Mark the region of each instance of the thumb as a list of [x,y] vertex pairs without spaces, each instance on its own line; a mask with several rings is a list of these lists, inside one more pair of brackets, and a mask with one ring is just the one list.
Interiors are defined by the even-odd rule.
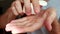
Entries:
[[47,8],[48,15],[46,20],[45,23],[44,23],[47,30],[50,31],[52,30],[52,26],[51,25],[54,20],[56,17],[56,12],[54,11],[57,11],[53,8],[49,8],[48,10]]

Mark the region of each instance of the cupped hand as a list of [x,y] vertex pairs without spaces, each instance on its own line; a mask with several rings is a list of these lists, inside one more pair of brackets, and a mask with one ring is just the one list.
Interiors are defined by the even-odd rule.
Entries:
[[51,25],[54,20],[56,16],[56,13],[54,8],[48,8],[48,9],[41,12],[40,13],[40,14],[35,15],[27,16],[23,18],[11,21],[10,23],[6,25],[6,31],[11,31],[13,33],[20,33],[31,32],[35,31],[39,29],[44,25],[50,32],[52,28],[52,26]]

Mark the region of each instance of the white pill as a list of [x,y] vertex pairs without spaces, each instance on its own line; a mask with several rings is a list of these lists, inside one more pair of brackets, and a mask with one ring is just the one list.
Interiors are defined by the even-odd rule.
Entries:
[[41,6],[47,6],[47,2],[43,0],[40,0],[39,3]]
[[30,13],[35,14],[32,3],[31,4],[31,8],[32,12]]

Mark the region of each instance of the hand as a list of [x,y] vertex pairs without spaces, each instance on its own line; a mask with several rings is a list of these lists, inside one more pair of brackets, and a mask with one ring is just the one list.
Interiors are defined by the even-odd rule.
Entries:
[[24,13],[23,10],[22,5],[21,3],[24,2],[24,5],[23,6],[25,6],[25,11],[26,9],[25,13],[28,15],[31,15],[31,2],[29,1],[33,1],[32,2],[34,8],[34,12],[37,13],[41,12],[40,11],[40,7],[39,2],[38,0],[24,0],[25,1],[21,0],[17,0],[13,2],[11,6],[11,9],[15,16],[16,15],[20,15]]
[[52,31],[48,32],[51,34],[60,34],[60,23],[59,23],[57,18],[53,21],[52,26]]
[[56,16],[56,14],[55,9],[51,8],[49,8],[46,10],[41,12],[40,14],[36,15],[28,16],[21,19],[11,21],[10,23],[6,25],[6,31],[12,31],[12,33],[21,33],[28,32],[32,32],[36,30],[41,28],[43,25],[50,31],[52,28],[52,26],[51,25],[54,20]]

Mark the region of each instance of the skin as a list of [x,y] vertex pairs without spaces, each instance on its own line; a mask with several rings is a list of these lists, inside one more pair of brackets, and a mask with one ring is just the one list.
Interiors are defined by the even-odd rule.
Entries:
[[[31,17],[30,16],[25,17],[25,18],[28,18],[28,19],[26,19],[26,21],[23,21],[24,20],[24,18],[23,19],[14,20],[10,22],[11,23],[11,25],[8,24],[6,28],[7,31],[12,31],[12,33],[24,33],[24,32],[31,32],[34,31],[38,29],[41,28],[42,25],[43,25],[43,23],[44,23],[45,27],[50,31],[52,28],[51,25],[55,17],[56,16],[55,9],[52,8],[49,8],[49,9],[45,10],[46,13],[43,12],[44,11],[38,13],[37,15],[33,15],[33,16],[31,16]],[[15,15],[22,14],[22,9],[21,12],[19,12],[20,11],[19,8],[23,9],[21,7],[21,5],[19,1],[15,1],[15,2],[13,2],[13,4],[12,4],[12,8],[11,8],[13,10],[13,12]],[[35,25],[33,25],[37,19],[37,24],[39,24],[38,26],[35,27],[36,28],[37,27],[37,29],[34,29],[33,26],[35,26]],[[41,21],[42,20],[42,24],[40,24],[38,23],[39,22],[39,20]],[[44,17],[41,18],[41,16],[40,15],[45,15]],[[11,26],[14,27],[14,28],[10,29]],[[21,22],[23,22],[23,23],[20,23],[20,20],[22,20]],[[47,13],[47,18],[45,17]],[[33,28],[33,29],[29,30],[30,28]],[[25,8],[27,9],[25,4]],[[34,5],[35,7],[39,7]],[[21,26],[23,29],[20,28]],[[33,5],[35,2],[33,2]],[[20,7],[18,7],[18,4]],[[26,12],[28,13],[26,9]],[[33,26],[30,26],[30,25],[33,25]],[[52,12],[50,10],[52,10]],[[28,17],[30,17],[30,18],[28,18]],[[46,22],[44,23],[44,21]],[[30,22],[32,22],[31,24]],[[26,24],[25,26],[24,24]],[[28,26],[30,26],[29,28]],[[29,2],[29,1],[26,1]],[[26,2],[23,2],[26,3]],[[43,14],[43,13],[45,13]],[[53,16],[53,15],[55,15]],[[30,19],[32,19],[30,20]],[[32,21],[32,20],[34,20]],[[16,26],[16,25],[18,25]],[[47,26],[47,25],[49,25]],[[20,26],[18,27],[18,26]],[[15,29],[15,28],[17,28]],[[25,29],[23,30],[23,29]],[[20,30],[22,30],[20,31]],[[34,1],[34,0],[33,0]],[[39,4],[38,4],[39,5]],[[29,13],[30,14],[30,13]],[[39,13],[40,13],[40,14]],[[39,18],[40,17],[40,18]],[[46,19],[45,18],[46,18]],[[50,19],[49,18],[50,18]],[[53,18],[53,19],[52,19]],[[29,19],[29,20],[28,19]],[[40,19],[41,19],[41,20]],[[52,19],[52,20],[51,19]],[[28,20],[28,21],[27,20]],[[41,23],[41,22],[40,22]],[[23,27],[24,26],[24,27]],[[8,27],[8,28],[7,28]],[[10,30],[9,30],[10,29]],[[17,29],[18,29],[18,30]],[[19,30],[20,29],[20,30]],[[16,30],[16,31],[15,31]],[[24,31],[25,30],[25,31]],[[16,32],[17,31],[17,32]]]
[[52,31],[48,32],[51,34],[60,34],[60,23],[59,23],[57,18],[53,21],[52,26]]
[[[55,9],[53,9],[53,10],[52,9],[49,9],[49,12],[47,11],[47,13],[44,12],[42,13],[44,15],[44,17],[40,16],[40,14],[37,14],[37,12],[40,13],[39,3],[38,3],[38,0],[35,0],[35,1],[34,0],[32,0],[32,2],[34,7],[34,10],[37,15],[34,15],[32,16],[32,15],[31,16],[28,16],[24,18],[28,18],[29,20],[28,22],[26,21],[28,24],[27,24],[23,27],[23,26],[25,22],[24,22],[26,20],[22,21],[23,23],[21,23],[22,25],[19,24],[20,22],[19,23],[16,23],[17,21],[14,20],[13,21],[11,21],[12,19],[10,20],[8,19],[7,22],[10,22],[11,21],[12,24],[11,26],[13,26],[14,28],[16,28],[16,29],[14,29],[13,28],[10,31],[12,31],[12,33],[16,33],[15,30],[18,31],[17,33],[20,33],[21,32],[21,33],[24,33],[24,32],[31,32],[37,30],[37,29],[41,28],[44,21],[47,21],[45,23],[47,23],[47,24],[44,24],[45,26],[48,30],[51,30],[52,27],[51,27],[51,25],[55,17],[51,16],[51,15],[55,15],[55,12],[54,11],[55,11]],[[13,2],[12,6],[11,6],[12,13],[14,14],[14,17],[16,17],[17,15],[22,14],[22,7],[21,7],[21,3],[18,1]],[[31,13],[29,13],[29,12],[32,12],[30,11],[31,10],[30,7],[29,7],[30,3],[29,3],[30,1],[28,1],[26,2],[26,1],[24,1],[25,7],[26,8],[26,13],[27,15],[30,15]],[[47,14],[48,12],[49,14],[47,15],[48,17],[46,17],[46,20],[44,19],[45,18],[45,14]],[[40,25],[35,27],[34,29],[33,26],[35,26],[36,24],[39,24]],[[32,24],[30,24],[30,21],[33,20]],[[26,7],[26,3],[28,3],[28,6]],[[49,13],[50,12],[50,10],[52,10],[52,13]],[[29,12],[27,12],[28,11],[27,8],[29,8]],[[33,28],[33,29],[29,30],[30,28]],[[20,29],[21,26],[23,29]],[[2,20],[2,17],[1,17],[1,20]],[[30,20],[30,18],[33,18]],[[42,20],[42,23],[41,23],[41,20]],[[35,23],[35,20],[37,23]],[[17,29],[20,29],[20,30],[17,30]],[[36,6],[35,4],[37,4]],[[29,14],[27,14],[27,13],[29,13]],[[48,15],[50,15],[49,17]],[[29,19],[28,17],[30,17]],[[50,18],[49,20],[48,18]],[[36,21],[36,19],[38,20]],[[35,29],[37,27],[37,29]],[[48,27],[50,27],[50,29]],[[20,10],[19,10],[20,7]],[[9,12],[10,13],[11,11]],[[3,16],[4,17],[5,15]],[[52,17],[53,17],[53,20]],[[49,25],[49,26],[46,26]],[[18,7],[18,6],[20,6]],[[8,15],[6,14],[6,15]],[[12,18],[10,17],[10,18]],[[39,21],[40,20],[40,22]],[[3,23],[5,23],[3,22]],[[13,22],[15,22],[13,23]],[[17,26],[16,25],[17,24]],[[37,1],[37,2],[36,1]],[[36,3],[35,2],[36,2]],[[38,4],[37,3],[38,3]],[[38,8],[38,9],[37,9]],[[44,14],[43,13],[44,13]],[[12,17],[13,17],[13,16]],[[42,18],[41,18],[42,17]],[[27,20],[27,19],[26,19]],[[52,20],[51,19],[52,19]],[[19,20],[20,21],[20,20]],[[15,24],[16,23],[16,24]],[[39,23],[40,23],[40,24]],[[34,24],[34,25],[33,24]],[[10,26],[10,25],[9,25]],[[16,27],[17,27],[17,28]],[[22,32],[21,31],[22,31]]]
[[[60,25],[56,17],[56,19],[54,19],[54,21],[53,21],[51,26],[52,26],[52,30],[51,31],[49,31],[50,34],[60,34]],[[11,21],[10,26],[7,27],[11,27],[11,26],[14,27],[14,28],[13,28],[14,30],[11,30],[13,31],[16,30],[19,31],[19,34],[21,31],[25,29],[21,29],[20,26],[22,26],[22,25],[19,25],[19,23],[16,23],[16,22],[19,22],[20,21],[20,19],[15,20]],[[24,20],[24,18],[22,18],[23,23],[26,23],[24,21],[28,22],[26,20],[30,21],[28,19],[30,18],[31,19],[31,18],[35,18],[35,15],[34,16],[25,17],[26,20]],[[27,29],[25,28],[26,30],[24,32],[28,31],[28,32],[32,32],[34,31],[37,30],[37,29],[35,29],[37,27],[35,26],[35,28],[30,31],[29,30],[33,27],[31,26],[32,24],[29,23],[30,24],[29,26],[31,26],[31,28]],[[43,12],[41,12],[41,16],[43,14]],[[24,27],[26,27],[26,25],[28,25],[28,24],[24,25]],[[39,29],[39,27],[42,27],[42,25],[39,26],[38,29]],[[16,34],[16,32],[14,32],[13,34]],[[12,22],[15,22],[15,23],[12,23]],[[26,18],[28,18],[27,20]],[[20,24],[22,24],[21,22]],[[16,27],[18,27],[16,28]],[[54,10],[55,11],[55,10]],[[47,12],[47,11],[46,12]],[[53,15],[53,14],[52,14]],[[38,21],[39,21],[39,20]],[[50,22],[49,22],[50,23]],[[34,24],[34,23],[33,23]],[[40,23],[41,24],[41,23]],[[36,25],[36,24],[35,24]],[[15,29],[14,28],[15,28]]]
[[[20,33],[31,32],[36,31],[36,30],[41,28],[43,25],[44,24],[47,29],[50,31],[52,29],[51,25],[56,16],[55,9],[51,8],[50,8],[46,10],[41,12],[40,14],[36,15],[28,16],[21,19],[14,20],[10,22],[10,23],[6,25],[6,31],[12,31],[12,33]],[[50,19],[48,19],[49,17]],[[51,18],[52,20],[50,20]],[[48,16],[48,17],[47,18],[47,16]],[[53,18],[54,19],[52,19],[52,18]],[[30,24],[30,22],[31,22],[31,23]],[[44,22],[45,22],[46,23],[44,23]],[[48,26],[47,27],[47,25],[48,25]],[[12,28],[12,29],[11,30],[11,28]]]
[[[30,0],[27,1],[25,0],[24,2],[23,0],[16,0],[15,2],[12,3],[11,7],[6,11],[7,12],[2,15],[2,16],[0,16],[0,22],[2,23],[0,24],[1,28],[5,28],[5,25],[10,22],[11,20],[15,19],[17,15],[22,15],[22,13],[24,13],[22,9],[21,3],[24,3],[25,4],[26,12],[27,15],[30,15],[31,14],[31,9],[30,9]],[[29,14],[27,13],[29,11],[30,13]],[[26,5],[26,1],[28,4]],[[6,20],[3,20],[3,18]],[[29,8],[29,10],[27,10]],[[10,17],[9,17],[10,14]],[[27,5],[28,5],[28,6]],[[26,6],[27,6],[27,7]],[[7,18],[8,17],[8,18]]]
[[[30,4],[32,2],[33,5],[34,7],[34,11],[36,14],[40,12],[40,6],[38,2],[39,2],[39,0],[25,0],[23,1],[23,0],[16,0],[15,2],[13,2],[12,6],[15,7],[16,11],[21,14],[22,11],[24,13],[22,9],[21,3],[23,3],[25,7],[25,11],[27,15],[30,15],[31,14],[31,5]],[[30,1],[32,1],[30,2]],[[18,7],[19,6],[19,7]]]
[[5,28],[6,24],[10,22],[12,20],[16,18],[17,17],[13,14],[14,13],[10,11],[13,11],[9,8],[10,9],[5,12],[7,13],[4,13],[4,14],[0,16],[0,28]]
[[35,13],[39,13],[40,11],[40,9],[39,0],[23,0],[25,1],[21,0],[20,1],[25,4],[26,12],[27,15],[30,15],[31,13],[31,7],[30,3],[32,3],[34,8]]

